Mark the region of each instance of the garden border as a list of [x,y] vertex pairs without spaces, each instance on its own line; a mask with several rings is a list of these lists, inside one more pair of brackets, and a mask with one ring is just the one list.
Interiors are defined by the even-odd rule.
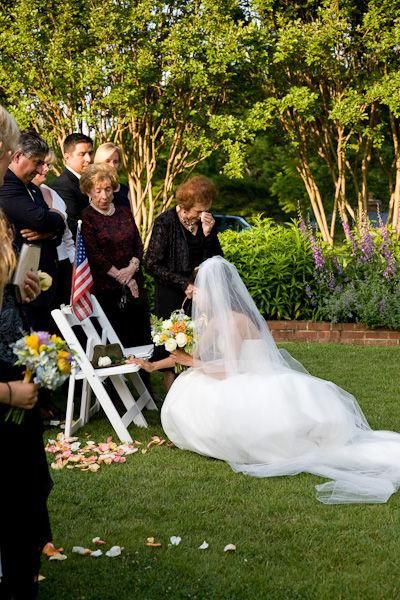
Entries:
[[341,323],[333,324],[329,322],[297,321],[266,321],[276,342],[283,341],[301,341],[327,343],[350,344],[355,344],[367,346],[400,346],[400,331],[380,328],[374,329],[370,329],[362,324],[354,323]]

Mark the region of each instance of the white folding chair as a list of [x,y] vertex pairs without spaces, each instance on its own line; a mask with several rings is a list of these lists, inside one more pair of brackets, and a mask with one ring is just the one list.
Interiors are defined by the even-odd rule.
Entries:
[[[72,370],[69,381],[65,428],[65,436],[69,437],[82,426],[86,424],[92,415],[102,408],[119,438],[122,442],[133,441],[127,429],[132,422],[141,427],[147,427],[146,419],[142,413],[142,409],[158,410],[138,372],[139,366],[132,364],[127,364],[95,369],[90,362],[95,344],[117,343],[121,345],[124,356],[133,355],[137,357],[146,359],[150,358],[153,352],[153,345],[124,348],[96,298],[92,294],[93,312],[91,316],[80,322],[75,316],[70,306],[65,306],[60,309],[53,310],[51,314],[65,340],[74,352],[76,365]],[[120,415],[105,387],[104,382],[108,377],[125,407],[125,412]],[[75,385],[77,380],[82,380],[82,386],[79,418],[73,421]],[[82,346],[73,328],[79,328],[86,339],[86,348]],[[139,396],[135,399],[126,382],[126,378]],[[96,398],[91,406],[91,395],[92,391]]]

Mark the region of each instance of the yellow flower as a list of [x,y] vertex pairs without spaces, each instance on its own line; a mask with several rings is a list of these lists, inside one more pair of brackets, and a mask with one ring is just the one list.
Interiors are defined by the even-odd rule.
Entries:
[[39,346],[39,351],[38,349],[39,353],[40,353],[45,350],[46,350],[47,347],[46,344],[43,344]]
[[56,344],[61,342],[64,340],[58,336],[54,334],[50,337],[50,340]]
[[70,355],[69,352],[63,350],[59,350],[57,353],[58,360],[59,359],[68,359]]
[[71,366],[69,362],[69,361],[64,358],[61,358],[57,360],[57,366],[59,371],[63,374],[69,374],[71,371]]
[[160,337],[160,342],[163,343],[168,339],[168,336],[165,334],[161,334]]
[[25,337],[25,340],[26,344],[31,351],[35,354],[39,354],[39,339],[37,335],[36,334],[32,334]]

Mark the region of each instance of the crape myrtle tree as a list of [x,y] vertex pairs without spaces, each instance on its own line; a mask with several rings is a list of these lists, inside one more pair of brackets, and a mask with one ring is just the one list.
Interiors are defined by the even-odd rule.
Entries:
[[[266,64],[264,100],[257,105],[259,125],[280,127],[288,145],[288,152],[295,158],[298,172],[306,189],[314,216],[324,240],[332,245],[338,215],[345,224],[367,210],[369,171],[373,154],[381,161],[393,183],[391,191],[391,215],[393,225],[397,224],[400,188],[398,120],[399,112],[399,77],[397,73],[399,53],[399,2],[349,0],[345,1],[334,0],[293,2],[286,0],[254,0],[254,9],[262,29],[266,32],[269,56]],[[332,183],[332,193],[327,197],[322,194],[318,177],[322,164],[328,170]],[[389,140],[393,145],[392,153],[386,152]],[[391,153],[394,164],[386,164]]]
[[1,4],[0,13],[0,91],[22,128],[33,127],[55,145],[60,146],[65,136],[72,131],[82,130],[94,135],[96,144],[110,139],[121,145],[123,162],[131,192],[133,213],[145,239],[149,236],[154,217],[171,204],[175,180],[183,173],[187,174],[200,162],[217,148],[222,148],[226,157],[224,169],[227,174],[240,175],[245,144],[252,139],[253,119],[250,108],[259,97],[261,79],[259,65],[264,49],[258,45],[258,26],[244,5],[234,0],[178,0],[170,2],[154,0],[49,0],[45,6],[38,0],[17,0]]

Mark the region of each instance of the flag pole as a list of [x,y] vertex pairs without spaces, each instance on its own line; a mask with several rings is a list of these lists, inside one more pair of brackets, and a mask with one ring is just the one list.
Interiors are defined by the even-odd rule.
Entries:
[[73,284],[75,275],[76,265],[77,256],[77,252],[76,250],[78,246],[77,241],[78,243],[78,238],[81,234],[81,230],[82,220],[79,219],[77,223],[77,231],[75,241],[75,254],[73,267],[71,281],[70,290],[71,288],[70,297],[70,306],[72,306],[73,292]]

